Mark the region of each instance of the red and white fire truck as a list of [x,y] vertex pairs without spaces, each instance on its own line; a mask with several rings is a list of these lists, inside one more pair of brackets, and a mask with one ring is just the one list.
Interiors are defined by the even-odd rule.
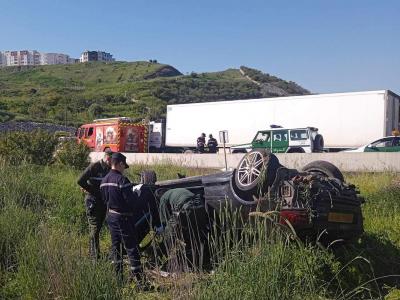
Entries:
[[148,126],[140,123],[134,123],[130,118],[122,117],[117,118],[101,119],[95,120],[89,124],[85,124],[78,128],[76,135],[78,143],[85,143],[88,147],[94,151],[103,151],[108,148],[116,152],[135,152],[139,153],[144,152],[148,152]]

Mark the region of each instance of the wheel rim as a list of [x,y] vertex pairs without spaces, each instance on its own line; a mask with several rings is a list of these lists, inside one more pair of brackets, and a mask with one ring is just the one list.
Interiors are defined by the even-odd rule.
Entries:
[[257,181],[261,174],[264,167],[264,156],[259,152],[252,152],[247,155],[242,161],[239,166],[237,173],[237,178],[240,184],[244,186],[248,186],[252,184]]

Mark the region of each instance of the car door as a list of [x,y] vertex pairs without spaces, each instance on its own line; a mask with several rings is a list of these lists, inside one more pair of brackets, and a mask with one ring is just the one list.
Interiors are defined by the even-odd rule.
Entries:
[[271,131],[259,131],[255,137],[252,142],[252,148],[254,149],[256,148],[271,149]]
[[272,152],[275,153],[285,153],[287,150],[289,146],[288,135],[288,131],[286,130],[280,130],[278,131],[273,131],[272,134]]

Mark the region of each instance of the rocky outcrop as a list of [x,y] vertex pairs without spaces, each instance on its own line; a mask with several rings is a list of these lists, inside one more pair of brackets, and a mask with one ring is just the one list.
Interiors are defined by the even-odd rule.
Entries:
[[178,70],[171,66],[167,65],[168,66],[163,66],[154,72],[147,74],[144,77],[144,79],[151,79],[159,77],[169,77],[178,76],[182,75],[182,73],[178,71]]

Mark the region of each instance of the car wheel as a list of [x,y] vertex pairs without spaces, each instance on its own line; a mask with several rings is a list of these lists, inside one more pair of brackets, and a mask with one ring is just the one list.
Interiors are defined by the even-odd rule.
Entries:
[[250,152],[243,157],[239,163],[237,169],[235,173],[235,184],[239,190],[244,191],[250,191],[259,188],[265,188],[265,184],[268,186],[272,184],[277,170],[280,166],[279,161],[275,155],[268,153],[263,149],[255,149]]
[[327,177],[330,177],[338,179],[342,181],[344,181],[344,177],[342,173],[336,166],[331,163],[326,161],[318,160],[319,161],[314,161],[308,164],[302,168],[302,171],[309,172],[313,172],[321,174]]
[[140,183],[143,184],[155,184],[157,180],[157,176],[155,172],[156,171],[150,170],[145,170],[140,173]]

